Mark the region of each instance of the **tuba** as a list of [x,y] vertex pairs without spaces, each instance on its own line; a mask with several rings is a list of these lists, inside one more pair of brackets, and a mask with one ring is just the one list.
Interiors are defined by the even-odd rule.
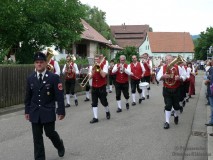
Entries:
[[179,56],[175,58],[172,62],[168,64],[166,70],[166,74],[170,75],[169,76],[169,78],[165,80],[165,83],[170,86],[172,86],[176,83],[175,76],[178,75],[178,71],[176,67],[173,66],[177,64],[179,64],[185,62],[185,61],[182,56],[178,55]]
[[47,50],[47,63],[48,61],[47,67],[46,67],[48,71],[53,72],[54,72],[54,66],[51,64],[50,63],[51,60],[54,55],[52,50],[49,48]]

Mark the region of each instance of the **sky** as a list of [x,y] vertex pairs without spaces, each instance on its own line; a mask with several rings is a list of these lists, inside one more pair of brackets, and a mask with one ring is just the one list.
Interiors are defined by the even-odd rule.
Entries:
[[213,27],[213,0],[80,0],[81,3],[89,5],[91,7],[96,6],[100,10],[106,13],[106,21],[108,25],[121,25],[124,23],[127,25],[142,25],[147,24],[152,28],[154,32],[188,32],[192,35],[197,35],[201,32],[206,31],[207,27]]

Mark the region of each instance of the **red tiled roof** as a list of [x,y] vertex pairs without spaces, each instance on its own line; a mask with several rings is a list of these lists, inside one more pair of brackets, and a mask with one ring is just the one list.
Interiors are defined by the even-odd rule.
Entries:
[[106,44],[112,44],[106,39],[98,32],[92,27],[84,20],[82,20],[82,23],[84,27],[85,31],[84,30],[81,36],[82,39],[85,39],[98,42]]
[[123,48],[129,46],[135,46],[137,48],[144,42],[146,35],[146,34],[149,30],[149,25],[112,25],[114,26],[110,26],[110,28],[115,39],[117,44]]
[[150,44],[150,48],[152,52],[165,52],[163,53],[170,52],[192,52],[193,54],[194,50],[194,46],[193,41],[190,34],[187,32],[148,32],[147,35],[148,35],[148,39]]

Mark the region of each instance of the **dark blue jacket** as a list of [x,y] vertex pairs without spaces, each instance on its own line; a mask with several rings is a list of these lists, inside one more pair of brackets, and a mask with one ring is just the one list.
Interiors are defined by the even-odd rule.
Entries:
[[[46,123],[56,121],[56,111],[59,116],[60,115],[65,115],[64,97],[63,92],[62,84],[60,81],[59,76],[48,71],[46,71],[45,75],[44,75],[42,84],[39,83],[36,72],[29,76],[27,80],[26,92],[25,101],[25,114],[29,114],[30,118],[31,123],[39,123],[37,122]],[[55,105],[55,101],[57,101],[58,105],[57,111]]]

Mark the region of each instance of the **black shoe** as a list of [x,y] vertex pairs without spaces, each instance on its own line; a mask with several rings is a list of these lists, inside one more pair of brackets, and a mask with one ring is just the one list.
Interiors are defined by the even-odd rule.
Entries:
[[189,102],[189,99],[186,99],[186,102]]
[[75,105],[78,106],[78,101],[79,100],[75,99]]
[[65,106],[66,108],[70,107],[70,104],[68,104]]
[[122,109],[118,108],[116,112],[118,113],[122,112]]
[[213,126],[213,124],[211,123],[208,123],[204,125],[208,126]]
[[205,105],[210,105],[210,103],[206,103]]
[[169,129],[170,127],[169,123],[166,122],[164,125],[164,129]]
[[142,98],[139,99],[139,104],[141,104],[142,100]]
[[91,125],[93,123],[97,123],[98,121],[98,119],[94,118],[90,121]]
[[178,116],[176,117],[174,117],[174,122],[177,126],[179,119],[178,121]]
[[209,136],[213,136],[213,133],[212,133],[210,134],[209,135]]
[[111,117],[110,112],[106,112],[106,118],[109,119],[110,119],[110,115]]
[[189,95],[189,98],[191,98],[191,95]]
[[183,104],[183,106],[184,108],[186,103],[184,99]]
[[180,107],[180,113],[184,112],[183,111],[183,107],[181,105]]
[[145,97],[140,98],[143,100],[145,100]]
[[135,106],[137,104],[134,102],[132,102],[132,106]]
[[63,157],[65,153],[65,148],[64,147],[63,140],[61,140],[61,146],[59,150],[58,148],[58,153],[59,157]]
[[147,99],[149,99],[149,95],[147,95]]
[[87,102],[85,101],[89,101],[91,100],[87,98],[83,101]]
[[129,107],[129,103],[126,103],[126,108],[128,111]]

